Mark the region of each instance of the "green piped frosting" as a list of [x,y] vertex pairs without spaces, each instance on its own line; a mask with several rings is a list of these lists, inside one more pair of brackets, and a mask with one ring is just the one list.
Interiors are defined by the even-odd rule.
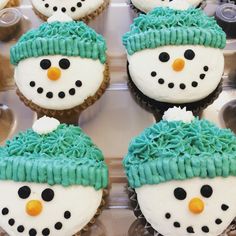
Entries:
[[94,145],[89,137],[79,128],[71,125],[69,126],[62,124],[54,131],[46,135],[39,135],[30,129],[25,132],[20,133],[11,140],[7,141],[6,145],[0,149],[0,180],[10,180],[26,182],[47,183],[50,185],[59,184],[64,186],[77,185],[92,186],[97,189],[105,188],[108,184],[108,169],[101,151]]
[[179,121],[162,121],[144,130],[145,131],[132,140],[129,146],[128,153],[123,160],[123,164],[131,187],[136,188],[146,184],[157,184],[173,180],[183,180],[196,177],[205,178],[213,178],[217,176],[236,176],[236,137],[229,129],[220,129],[210,122],[205,120],[200,120],[196,119],[190,123],[186,123]]
[[72,22],[61,22],[43,23],[38,29],[34,29],[29,31],[20,38],[16,45],[11,48],[10,53],[11,64],[17,65],[21,60],[32,57],[36,57],[50,55],[78,56],[82,58],[90,58],[95,60],[98,59],[104,64],[106,61],[106,44],[104,38],[98,34],[92,29],[82,22],[70,21]]
[[184,11],[167,8],[163,8],[156,8],[145,15],[143,14],[134,19],[134,23],[130,26],[130,31],[123,36],[123,43],[129,55],[141,50],[159,47],[167,45],[203,45],[207,47],[224,48],[226,43],[226,36],[222,29],[218,25],[213,17],[208,17],[202,10],[190,8],[190,9]]

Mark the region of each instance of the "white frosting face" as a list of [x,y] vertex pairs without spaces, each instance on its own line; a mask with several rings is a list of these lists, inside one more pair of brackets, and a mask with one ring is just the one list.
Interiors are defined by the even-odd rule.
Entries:
[[32,4],[35,8],[38,11],[47,17],[49,17],[53,15],[53,13],[60,11],[67,14],[68,15],[75,20],[83,17],[93,12],[101,6],[104,2],[104,0],[32,0]]
[[[228,177],[226,178],[218,177],[211,179],[203,179],[197,178],[180,181],[171,181],[156,185],[145,185],[139,188],[135,189],[137,193],[137,197],[142,213],[155,230],[156,230],[161,234],[167,236],[216,236],[222,233],[229,225],[236,215],[236,201],[235,197],[236,193],[236,188],[234,187],[236,183],[236,177]],[[189,204],[194,201],[195,197],[202,203],[201,212],[193,213]]]
[[[29,234],[29,231],[34,232],[36,231],[38,235],[55,235],[59,236],[72,235],[82,229],[94,216],[102,200],[102,190],[97,191],[92,187],[75,186],[65,187],[59,185],[51,186],[45,184],[29,183],[25,183],[9,181],[0,181],[1,194],[0,203],[1,214],[0,221],[0,226],[11,236],[16,236],[23,235],[21,236],[36,235],[36,234]],[[46,232],[50,231],[50,234],[43,234],[42,231]],[[41,205],[41,210],[38,209],[37,205]],[[30,200],[32,204],[29,211]],[[34,217],[30,212],[34,212]],[[21,233],[17,232],[23,229]]]
[[215,90],[219,83],[223,72],[224,64],[224,59],[222,51],[219,49],[201,46],[185,45],[183,46],[165,46],[152,49],[146,49],[135,53],[131,56],[128,56],[130,75],[133,81],[140,91],[148,97],[158,101],[172,103],[178,103],[178,104],[198,101],[206,97]]
[[20,61],[18,65],[15,69],[15,81],[20,91],[26,98],[42,108],[58,110],[70,109],[83,103],[85,99],[95,94],[102,83],[104,77],[103,73],[105,69],[105,65],[98,60],[76,57],[68,57],[57,55],[53,56],[46,56],[35,58],[30,58]]
[[0,10],[4,8],[6,6],[9,1],[10,0],[0,0]]
[[195,7],[196,6],[204,0],[131,0],[134,6],[141,10],[142,11],[147,13],[148,12],[153,9],[157,7],[169,7],[173,9],[181,10],[185,10],[191,7]]

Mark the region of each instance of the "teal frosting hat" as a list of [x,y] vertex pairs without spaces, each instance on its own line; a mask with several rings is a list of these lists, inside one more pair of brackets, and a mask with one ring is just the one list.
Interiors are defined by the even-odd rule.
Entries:
[[98,34],[92,29],[82,22],[68,21],[70,22],[60,22],[57,21],[49,23],[44,23],[37,29],[30,30],[21,37],[15,46],[12,47],[10,51],[10,57],[12,65],[17,65],[20,61],[31,57],[35,57],[51,55],[78,56],[84,58],[99,59],[103,65],[106,61],[106,44],[104,38]]
[[230,130],[224,129],[220,129],[210,122],[206,120],[200,120],[196,118],[188,124],[181,121],[161,121],[146,129],[138,136],[133,139],[129,146],[128,153],[123,160],[123,164],[131,187],[136,188],[148,184],[158,184],[173,180],[183,180],[196,177],[205,178],[213,178],[217,176],[227,177],[228,176],[236,176],[236,136]]
[[140,50],[154,48],[169,45],[203,45],[207,47],[224,48],[226,43],[226,36],[222,29],[217,24],[213,17],[208,17],[202,10],[190,8],[190,9],[184,11],[158,7],[146,14],[147,15],[142,14],[138,17],[134,19],[134,23],[130,26],[130,31],[123,36],[123,43],[129,55],[131,55]]
[[11,140],[7,141],[6,145],[0,149],[0,180],[9,180],[25,182],[46,183],[50,185],[58,184],[65,186],[75,185],[92,186],[97,190],[106,187],[108,184],[108,168],[104,160],[102,152],[94,145],[89,137],[78,127],[70,125],[61,124],[53,131],[46,134],[39,134],[30,129],[25,132],[20,133]]

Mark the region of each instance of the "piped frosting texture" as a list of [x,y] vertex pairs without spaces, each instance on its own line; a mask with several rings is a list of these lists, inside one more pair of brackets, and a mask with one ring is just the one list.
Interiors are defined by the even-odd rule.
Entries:
[[145,131],[132,140],[129,146],[128,153],[123,160],[123,164],[131,187],[136,188],[146,184],[157,184],[172,180],[182,180],[195,177],[208,178],[213,178],[217,176],[221,176],[226,177],[230,175],[236,176],[236,136],[230,130],[224,129],[220,129],[210,122],[205,120],[200,120],[196,119],[190,123],[185,123],[181,121],[162,121],[144,130]]
[[75,185],[93,186],[96,189],[100,189],[106,187],[108,183],[108,169],[101,151],[94,145],[89,137],[78,127],[62,124],[54,131],[45,135],[40,135],[30,129],[25,132],[20,133],[14,138],[6,143],[5,147],[0,148],[0,180],[11,180],[25,182],[47,183],[51,185],[60,184],[64,186]]
[[104,38],[98,34],[92,29],[82,22],[70,21],[72,22],[59,22],[43,23],[38,29],[34,29],[29,31],[20,38],[16,45],[11,48],[10,53],[11,63],[16,65],[22,60],[31,57],[35,57],[51,55],[79,56],[83,58],[99,59],[103,65],[106,61],[106,44]]
[[166,45],[203,45],[207,47],[224,48],[226,43],[226,36],[222,29],[218,25],[213,17],[208,17],[202,10],[191,8],[185,11],[171,9],[169,8],[163,8],[156,8],[145,15],[143,14],[134,19],[134,23],[130,26],[130,31],[123,36],[123,43],[129,55],[141,50],[149,48],[154,48]]

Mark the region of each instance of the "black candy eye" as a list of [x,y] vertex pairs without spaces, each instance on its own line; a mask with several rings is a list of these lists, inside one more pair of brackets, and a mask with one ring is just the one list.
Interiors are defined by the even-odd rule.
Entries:
[[193,59],[195,56],[195,54],[193,50],[189,49],[185,51],[184,56],[187,60],[193,60]]
[[213,192],[213,190],[211,186],[208,185],[204,185],[202,186],[200,191],[202,196],[206,198],[212,197],[211,196]]
[[18,193],[19,197],[23,199],[25,199],[29,197],[31,193],[31,189],[27,186],[22,186],[24,187],[19,188]]
[[187,195],[186,191],[182,188],[179,187],[174,190],[174,195],[176,199],[180,200],[184,200],[185,199]]
[[48,188],[44,190],[43,191],[41,195],[41,196],[43,200],[48,202],[52,200],[54,197],[54,191],[52,189]]
[[160,52],[159,59],[161,62],[165,62],[169,61],[170,57],[168,53],[166,52],[162,52],[161,54]]
[[59,61],[59,65],[61,69],[68,69],[70,66],[70,61],[68,59],[64,58]]
[[45,70],[51,67],[51,61],[47,59],[43,59],[42,61],[41,59],[40,66],[41,68]]

